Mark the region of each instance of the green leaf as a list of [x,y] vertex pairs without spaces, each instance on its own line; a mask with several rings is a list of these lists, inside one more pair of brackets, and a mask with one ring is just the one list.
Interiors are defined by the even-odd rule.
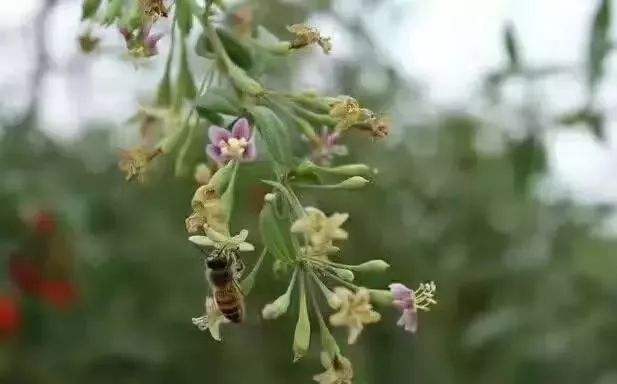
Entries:
[[519,50],[514,28],[512,24],[507,24],[504,31],[504,43],[506,51],[509,61],[510,68],[513,70],[518,70],[521,64]]
[[592,27],[590,43],[588,50],[588,85],[591,90],[595,89],[597,83],[603,75],[604,71],[604,61],[611,48],[611,43],[609,34],[611,23],[610,0],[602,0],[595,14]]
[[82,20],[85,20],[90,18],[94,16],[99,8],[101,3],[101,0],[84,0],[83,4],[82,5]]
[[192,4],[192,0],[176,0],[176,13],[177,23],[180,30],[184,35],[189,35],[192,25],[193,17],[192,11],[193,7]]
[[291,141],[287,130],[283,123],[273,111],[266,107],[262,106],[255,106],[248,109],[254,118],[256,126],[266,145],[268,153],[274,161],[282,165],[291,166],[293,160],[291,150]]
[[200,115],[203,113],[219,113],[229,115],[237,116],[241,114],[241,110],[239,106],[239,101],[231,89],[221,88],[209,88],[204,94],[200,96],[197,102],[197,110]]
[[517,192],[524,193],[527,189],[529,180],[532,176],[545,170],[546,166],[546,154],[542,142],[536,138],[531,136],[521,142],[511,145],[510,153],[513,165],[514,177],[514,185]]
[[259,223],[262,239],[265,246],[272,255],[279,260],[288,262],[294,259],[292,252],[293,248],[290,236],[290,230],[291,224],[288,218],[278,218],[272,203],[266,203],[260,212]]

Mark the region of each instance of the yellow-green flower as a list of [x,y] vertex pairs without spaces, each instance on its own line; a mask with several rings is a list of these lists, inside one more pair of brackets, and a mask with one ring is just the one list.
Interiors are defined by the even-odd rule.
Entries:
[[290,230],[295,233],[303,233],[307,235],[312,249],[316,254],[320,251],[330,251],[333,247],[332,242],[336,240],[344,240],[348,238],[348,233],[340,227],[350,216],[346,213],[335,213],[328,217],[319,209],[312,207],[305,208],[306,215],[293,223]]
[[340,304],[338,312],[330,316],[330,323],[334,326],[345,326],[349,328],[348,343],[352,345],[356,341],[363,329],[365,324],[369,324],[377,322],[381,319],[381,315],[377,312],[373,310],[373,306],[370,302],[370,295],[368,289],[361,288],[355,293],[344,287],[336,287],[334,291],[341,304]]
[[333,359],[327,352],[321,352],[321,360],[322,364],[326,370],[324,372],[314,376],[313,379],[320,384],[351,384],[353,377],[353,368],[351,362],[343,356],[337,354]]

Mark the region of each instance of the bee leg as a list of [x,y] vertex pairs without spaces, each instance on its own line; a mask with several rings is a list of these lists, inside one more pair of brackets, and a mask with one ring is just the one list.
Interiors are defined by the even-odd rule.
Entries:
[[235,269],[234,274],[236,278],[236,279],[240,279],[242,275],[245,268],[245,265],[243,261],[241,260],[237,260],[235,264]]

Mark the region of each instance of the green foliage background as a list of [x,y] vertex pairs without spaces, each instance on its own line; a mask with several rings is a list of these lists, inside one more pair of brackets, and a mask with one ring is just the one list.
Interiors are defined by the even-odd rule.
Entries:
[[[432,312],[420,315],[420,332],[412,337],[395,327],[396,313],[384,312],[384,323],[368,328],[357,345],[344,351],[354,362],[358,383],[617,383],[617,264],[615,239],[597,236],[597,223],[611,211],[606,207],[582,207],[568,201],[546,203],[537,198],[533,187],[546,171],[544,144],[532,133],[522,140],[509,140],[505,150],[489,154],[477,150],[476,140],[484,122],[468,115],[443,112],[431,125],[402,122],[392,142],[372,142],[358,135],[347,140],[354,158],[380,169],[376,182],[360,193],[306,193],[304,200],[330,211],[350,212],[350,238],[343,250],[343,261],[355,262],[382,257],[390,262],[392,279],[403,282],[438,281],[438,304]],[[294,312],[279,320],[266,322],[258,316],[262,306],[286,288],[268,268],[264,270],[248,302],[248,320],[243,326],[223,328],[224,343],[217,343],[191,325],[190,318],[201,313],[204,285],[199,252],[186,241],[184,222],[195,185],[191,179],[173,179],[172,164],[160,163],[152,181],[144,186],[125,183],[116,166],[116,152],[108,129],[91,129],[73,144],[51,142],[29,119],[5,133],[0,142],[0,277],[7,279],[5,256],[22,243],[25,231],[17,210],[26,203],[55,209],[63,228],[69,234],[76,258],[74,274],[82,296],[74,311],[59,313],[25,301],[25,327],[18,339],[0,345],[0,383],[304,383],[321,369],[316,353],[294,365],[290,350]],[[376,111],[409,104],[407,120],[413,121],[415,89],[370,53],[371,45],[352,21],[348,26],[363,48],[353,60],[333,64],[337,75],[334,89],[353,95]],[[256,223],[263,190],[258,181],[266,171],[259,163],[242,168],[238,212],[234,228],[249,227],[252,241],[258,243]],[[303,20],[309,12],[329,9],[328,1],[312,2],[311,7],[268,1],[257,15],[275,32],[282,32],[289,20]],[[362,66],[369,63],[389,81],[381,94],[359,86]],[[273,82],[292,83],[296,67],[294,61],[279,67]],[[508,49],[519,71],[519,57],[510,35]],[[594,63],[592,81],[598,82],[600,64]],[[387,284],[387,279],[374,278],[373,285]]]

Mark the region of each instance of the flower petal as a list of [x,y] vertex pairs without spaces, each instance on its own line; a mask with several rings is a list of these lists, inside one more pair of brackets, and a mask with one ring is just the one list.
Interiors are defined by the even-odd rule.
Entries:
[[251,130],[249,122],[246,118],[239,118],[234,124],[232,128],[232,136],[238,139],[245,138],[247,141],[251,139]]
[[212,144],[208,144],[206,147],[206,152],[209,157],[214,161],[219,164],[221,164],[225,163],[226,159],[226,157],[222,155],[222,154],[219,147]]
[[247,161],[247,162],[256,160],[257,155],[257,151],[255,142],[253,138],[249,141],[249,142],[247,146],[243,155],[243,161]]
[[209,247],[214,246],[214,242],[209,238],[205,236],[189,236],[189,241],[199,246],[207,246]]
[[211,143],[212,144],[218,147],[219,143],[222,141],[227,141],[232,135],[229,131],[221,127],[214,125],[213,125],[209,127],[208,134],[209,139]]

